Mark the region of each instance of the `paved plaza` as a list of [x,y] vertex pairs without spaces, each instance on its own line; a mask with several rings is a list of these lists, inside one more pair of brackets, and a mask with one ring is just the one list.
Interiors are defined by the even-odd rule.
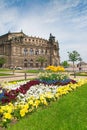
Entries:
[[[9,81],[22,80],[24,80],[25,78],[25,73],[14,73],[14,75],[8,76],[0,76],[0,82]],[[36,73],[27,73],[26,75],[26,79],[30,79],[38,78],[38,74]],[[76,79],[83,78],[87,78],[87,76],[76,76]],[[74,78],[74,76],[70,76],[70,78]]]
[[[25,73],[14,73],[14,75],[10,76],[0,76],[0,82],[7,81],[11,81],[20,80],[24,80],[25,78]],[[37,78],[37,74],[28,74],[30,73],[26,74],[26,79],[30,79]]]

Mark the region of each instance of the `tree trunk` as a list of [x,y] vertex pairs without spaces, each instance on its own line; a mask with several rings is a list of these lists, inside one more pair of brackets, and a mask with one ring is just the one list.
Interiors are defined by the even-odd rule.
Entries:
[[76,78],[75,70],[74,63],[73,61],[73,68],[74,78]]

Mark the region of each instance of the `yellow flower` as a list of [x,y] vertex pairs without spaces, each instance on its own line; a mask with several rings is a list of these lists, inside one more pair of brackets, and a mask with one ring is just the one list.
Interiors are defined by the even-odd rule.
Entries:
[[25,105],[24,106],[20,111],[21,118],[22,117],[26,115],[24,114],[28,113],[28,110],[29,106],[27,104]]
[[45,68],[47,69],[45,70],[50,70],[55,72],[60,71],[65,71],[64,67],[60,66],[55,67],[57,66],[49,66]]
[[32,99],[31,98],[28,102],[29,105],[33,105],[33,103],[34,103]]
[[0,109],[0,114],[4,113],[3,112],[2,106]]
[[41,96],[40,94],[40,98],[39,96],[41,102],[43,102],[43,101],[45,98],[43,94]]
[[12,119],[12,115],[10,113],[6,113],[5,111],[4,116],[4,118],[7,119]]
[[21,109],[23,110],[20,110],[20,113],[21,117],[25,116],[25,112],[26,114],[25,109]]
[[37,98],[34,103],[34,106],[37,108],[40,103],[40,102]]
[[29,112],[32,112],[34,109],[34,107],[30,108],[29,107]]
[[45,97],[50,99],[54,97],[54,95],[50,92],[46,92],[45,95]]
[[48,104],[46,100],[44,98],[43,103],[43,104],[47,106]]
[[59,93],[56,93],[55,96],[57,98],[59,98]]

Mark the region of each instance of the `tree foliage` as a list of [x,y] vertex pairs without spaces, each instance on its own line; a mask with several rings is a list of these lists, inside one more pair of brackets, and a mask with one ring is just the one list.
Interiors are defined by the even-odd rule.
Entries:
[[1,67],[6,63],[6,59],[4,57],[0,57],[0,67]]
[[43,65],[43,63],[47,61],[45,58],[46,57],[38,57],[37,61],[41,63],[41,68]]
[[75,51],[69,52],[68,51],[69,61],[74,62],[79,60],[80,56],[80,55],[77,51],[73,50]]
[[61,64],[62,66],[66,68],[70,66],[69,65],[67,61],[63,61]]
[[75,68],[74,70],[75,66],[75,62],[78,61],[79,61],[80,57],[80,55],[77,51],[73,50],[75,51],[69,52],[68,51],[69,61],[73,62],[73,66],[74,78],[75,76]]

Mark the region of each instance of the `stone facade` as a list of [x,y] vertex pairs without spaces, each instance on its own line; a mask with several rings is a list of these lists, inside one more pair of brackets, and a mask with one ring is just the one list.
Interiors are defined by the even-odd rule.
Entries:
[[87,63],[86,63],[82,61],[78,63],[77,66],[80,72],[81,71],[86,71],[87,73]]
[[[14,33],[8,32],[7,34],[0,36],[0,57],[5,57],[6,59],[6,64],[5,62],[4,67],[10,67],[14,66],[19,67],[26,67],[37,68],[43,66],[41,67],[45,67],[49,65],[58,65],[60,64],[59,47],[58,41],[55,41],[55,37],[54,37],[50,34],[49,40],[47,40],[40,38],[25,35],[22,31],[20,32]],[[41,57],[45,59],[44,63],[37,60]]]

